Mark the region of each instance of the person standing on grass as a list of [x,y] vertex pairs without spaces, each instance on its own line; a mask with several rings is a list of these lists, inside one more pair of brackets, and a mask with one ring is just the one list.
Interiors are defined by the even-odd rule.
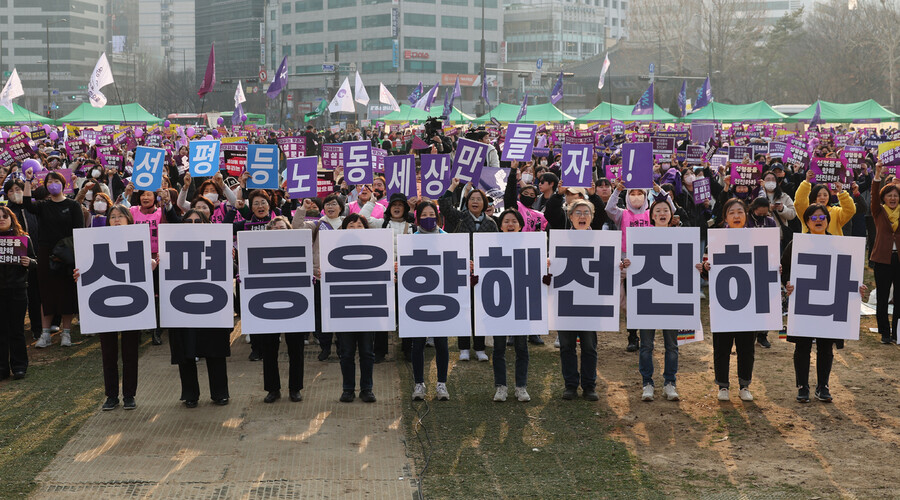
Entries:
[[[898,335],[898,320],[897,299],[900,295],[900,259],[897,254],[900,247],[900,187],[896,180],[892,183],[882,186],[884,175],[883,163],[879,161],[876,165],[876,170],[871,189],[871,210],[876,230],[874,243],[869,259],[874,273],[876,288],[876,318],[882,344],[897,343]],[[887,310],[891,289],[893,287],[894,307],[893,317],[890,321]]]
[[24,319],[28,304],[28,275],[37,265],[36,255],[31,239],[21,226],[16,216],[10,208],[0,204],[0,238],[16,237],[21,239],[26,248],[26,254],[17,258],[14,262],[0,263],[0,301],[5,309],[0,319],[0,381],[7,379],[12,374],[13,379],[18,380],[24,378],[28,367],[28,359],[24,331]]

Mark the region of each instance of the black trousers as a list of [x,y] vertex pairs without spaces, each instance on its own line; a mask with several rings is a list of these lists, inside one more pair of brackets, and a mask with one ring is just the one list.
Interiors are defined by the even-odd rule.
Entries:
[[[893,252],[891,258],[891,264],[885,264],[870,262],[874,275],[876,290],[876,318],[878,330],[882,338],[896,338],[898,331],[898,307],[900,292],[900,259],[897,252]],[[889,320],[887,309],[891,287],[893,287],[894,297],[894,310],[893,317]]]
[[[216,400],[224,399],[229,397],[226,361],[226,357],[210,357],[204,359],[207,367],[211,399]],[[181,401],[199,401],[200,391],[196,361],[188,359],[179,363],[179,371],[182,388]]]
[[717,333],[713,332],[713,338],[715,383],[722,388],[729,388],[730,359],[732,344],[735,348],[737,355],[737,370],[740,387],[748,386],[752,379],[755,349],[755,343],[758,332],[737,332]]
[[[269,392],[281,390],[281,382],[278,364],[279,347],[280,345],[279,338],[282,334],[255,334],[250,337],[256,341],[262,354],[263,366],[264,389]],[[288,388],[292,392],[303,390],[304,362],[304,342],[302,333],[285,333],[284,336],[288,351],[289,363]]]
[[795,348],[793,356],[796,381],[798,387],[808,387],[811,356],[811,349],[814,339],[817,347],[817,386],[827,386],[829,382],[829,378],[833,363],[833,346],[836,341],[832,339],[812,338],[801,338],[795,339]]
[[0,316],[0,379],[6,378],[12,372],[26,372],[28,365],[27,349],[24,334],[24,318],[28,300],[24,289],[0,289],[0,301],[3,305],[3,312]]
[[[138,350],[140,339],[140,331],[126,331],[121,333],[122,377],[122,396],[127,397],[135,397],[138,381]],[[106,397],[117,398],[119,394],[118,349],[120,333],[116,332],[100,334],[101,351],[105,392]]]

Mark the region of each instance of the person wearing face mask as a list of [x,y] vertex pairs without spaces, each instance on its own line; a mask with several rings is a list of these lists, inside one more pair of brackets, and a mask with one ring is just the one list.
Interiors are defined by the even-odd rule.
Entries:
[[0,324],[0,382],[11,376],[16,380],[24,378],[28,367],[28,359],[24,328],[24,319],[27,307],[27,294],[29,270],[37,268],[36,254],[31,239],[23,229],[14,213],[10,208],[0,205],[0,237],[18,237],[26,246],[25,255],[16,258],[11,262],[0,264],[0,300],[4,309],[3,320]]
[[111,199],[104,193],[97,193],[90,205],[91,218],[90,227],[103,227],[107,226],[107,212],[110,207],[113,206]]
[[[876,286],[876,320],[882,343],[897,343],[898,335],[898,321],[899,315],[897,305],[900,294],[900,259],[897,254],[900,249],[900,184],[894,183],[883,185],[884,173],[883,163],[879,161],[876,165],[872,185],[871,210],[876,230],[874,243],[869,259],[874,275]],[[889,321],[887,310],[891,289],[893,287],[894,307],[892,320]]]
[[[810,170],[806,172],[806,178],[798,187],[794,204],[797,212],[802,213],[812,204],[820,204],[828,207],[831,222],[828,229],[829,234],[843,236],[843,226],[856,214],[856,206],[850,194],[843,189],[843,183],[839,182],[834,183],[834,193],[824,184],[811,185],[815,177],[815,173]],[[810,232],[801,219],[802,233]],[[836,200],[832,199],[836,192]]]
[[768,200],[771,208],[771,213],[777,225],[781,230],[781,245],[782,251],[791,240],[794,232],[790,228],[790,222],[796,218],[796,211],[793,200],[787,194],[783,192],[782,187],[775,172],[769,171],[763,174],[761,181],[761,188],[759,196]]
[[[209,216],[212,223],[222,223],[228,210],[229,204],[233,207],[237,205],[237,196],[232,189],[226,187],[220,173],[213,177],[214,178],[203,181],[197,189],[194,199],[204,198],[215,207]],[[187,201],[188,192],[192,185],[190,173],[184,173],[184,184],[178,195],[177,202],[177,206],[185,211],[191,208],[193,204]],[[244,176],[240,177],[243,181]]]
[[57,172],[50,171],[44,179],[44,186],[50,194],[49,200],[41,201],[32,200],[33,167],[25,171],[24,203],[25,209],[36,215],[41,229],[37,245],[38,277],[43,315],[41,336],[35,347],[44,348],[51,345],[50,326],[55,315],[60,315],[62,319],[60,342],[61,347],[71,346],[71,324],[73,316],[77,311],[77,299],[75,287],[70,274],[74,262],[57,261],[51,269],[50,256],[57,244],[68,247],[74,229],[84,227],[84,221],[81,205],[65,196],[62,191],[67,180]]
[[[535,203],[537,192],[530,179],[526,180],[527,173],[522,173],[520,181],[518,185],[518,201],[516,197],[517,186],[515,182],[507,182],[506,188],[504,194],[504,207],[516,207],[524,221],[523,231],[527,232],[540,231],[546,230],[547,226],[545,215],[531,208]],[[508,179],[515,179],[518,175],[518,161],[513,161]]]
[[[4,195],[7,201],[7,207],[13,212],[23,229],[29,236],[33,242],[39,239],[39,228],[38,219],[36,215],[26,210],[24,206],[24,181],[20,179],[11,179],[4,184]],[[41,334],[42,314],[37,270],[36,266],[28,268],[28,313],[32,336],[36,340],[40,338]]]

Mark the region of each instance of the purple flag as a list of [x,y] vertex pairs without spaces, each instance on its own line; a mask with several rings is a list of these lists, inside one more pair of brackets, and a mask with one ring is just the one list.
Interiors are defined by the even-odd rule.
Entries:
[[627,143],[623,145],[622,154],[622,162],[621,177],[624,183],[627,188],[644,189],[652,188],[653,184],[652,176],[653,170],[653,159],[652,144],[648,142],[642,142],[638,143]]
[[317,157],[302,157],[288,159],[286,169],[286,180],[287,190],[293,199],[300,199],[308,197],[315,197],[317,194]]
[[457,76],[453,91],[452,98],[453,99],[457,98],[462,96],[461,91],[459,76]]
[[562,149],[561,172],[561,179],[563,186],[574,187],[590,187],[593,181],[592,174],[593,148],[593,144],[564,144]]
[[202,97],[213,90],[213,88],[216,82],[215,77],[215,57],[214,44],[212,44],[210,52],[208,62],[203,82],[198,92],[198,96]]
[[456,153],[453,164],[452,172],[453,178],[457,178],[462,183],[466,183],[470,182],[477,183],[480,178],[483,167],[487,158],[489,145],[484,143],[467,139],[460,139],[458,143]]
[[642,95],[632,110],[632,115],[642,115],[653,114],[654,110],[654,85],[652,82],[647,90]]
[[518,113],[517,117],[515,121],[518,122],[522,120],[523,119],[527,112],[527,107],[528,97],[527,93],[526,93],[523,99],[522,104]]
[[445,91],[444,104],[443,103],[442,117],[448,118],[452,112],[452,102],[453,98],[451,97],[452,91],[450,88]]
[[409,197],[413,197],[418,196],[416,185],[415,159],[414,155],[401,155],[399,156],[392,156],[385,158],[385,171],[386,189],[385,196],[388,197],[394,193],[400,192]]
[[241,103],[239,103],[235,108],[232,116],[231,121],[232,126],[239,126],[242,122],[245,115]]
[[423,85],[421,81],[420,81],[417,87],[409,94],[408,99],[411,105],[415,105],[417,101],[421,98],[423,90]]
[[686,115],[686,102],[687,98],[686,96],[687,88],[687,84],[686,80],[684,80],[677,100],[680,112],[682,117]]
[[821,118],[821,106],[820,101],[817,101],[815,111],[812,119],[809,125],[810,130],[811,129],[825,122]]
[[411,149],[419,150],[422,149],[430,149],[430,146],[423,140],[419,136],[413,135],[411,143]]
[[364,184],[372,184],[374,175],[372,157],[372,145],[370,141],[354,141],[342,143],[344,172],[346,183],[355,185]]
[[449,154],[423,154],[421,157],[421,183],[422,195],[431,198],[436,199],[445,193],[448,189],[452,180],[450,171],[452,161]]
[[486,71],[483,66],[482,73],[482,81],[481,98],[485,101],[488,106],[490,106],[490,101],[488,95],[488,90],[486,76]]
[[530,161],[532,158],[532,152],[537,126],[528,124],[510,124],[507,131],[501,157],[501,161],[510,161],[514,160],[523,161]]
[[703,84],[699,90],[696,102],[695,101],[694,110],[699,109],[707,105],[713,101],[713,96],[712,96],[710,80],[708,75]]
[[277,97],[284,88],[286,88],[288,79],[287,72],[287,58],[286,55],[283,59],[276,72],[273,80],[266,92],[268,98],[273,99]]
[[555,105],[559,101],[563,98],[563,73],[564,72],[560,71],[557,81],[552,89],[550,99],[551,103]]

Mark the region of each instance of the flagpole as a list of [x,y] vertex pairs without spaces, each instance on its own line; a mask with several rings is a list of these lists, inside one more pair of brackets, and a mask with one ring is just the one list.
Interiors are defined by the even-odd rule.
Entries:
[[[717,121],[715,117],[715,113],[714,100],[712,100],[709,104],[711,107],[713,119],[716,124],[717,122]],[[709,73],[707,76],[707,80],[709,80]],[[710,82],[710,86],[711,88],[711,84]],[[710,93],[711,95],[711,90]]]
[[123,122],[127,121],[127,119],[125,115],[124,106],[120,97],[117,85],[117,84],[114,79],[113,82],[118,101],[119,101],[120,105],[120,109],[122,113],[123,117]]
[[283,130],[284,126],[283,123],[284,105],[285,107],[286,92],[282,92],[282,100],[280,110],[279,121],[279,125]]

